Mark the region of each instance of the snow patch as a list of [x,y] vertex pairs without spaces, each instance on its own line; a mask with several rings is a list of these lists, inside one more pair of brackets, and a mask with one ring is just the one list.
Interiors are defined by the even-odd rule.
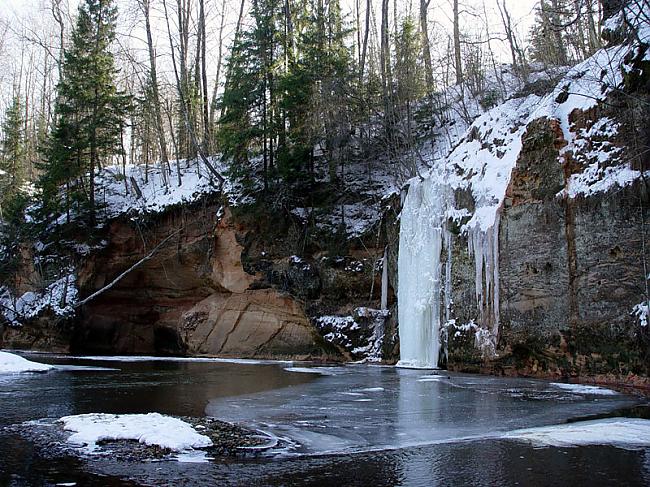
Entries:
[[68,317],[74,314],[78,296],[78,290],[76,286],[76,276],[71,273],[52,283],[40,292],[27,292],[18,298],[14,298],[8,289],[0,287],[0,312],[8,322],[14,326],[20,326],[23,321],[35,318],[48,309],[58,317]]
[[649,315],[650,309],[650,301],[645,301],[636,305],[635,305],[633,309],[632,314],[636,316],[642,328],[648,326]]
[[65,417],[59,420],[63,425],[64,430],[74,432],[67,440],[71,444],[83,446],[88,453],[94,452],[98,448],[97,442],[109,440],[133,440],[146,445],[157,446],[175,451],[181,451],[212,446],[212,442],[209,437],[197,433],[191,425],[179,419],[155,413],[143,414],[125,414],[119,415],[113,414],[92,413]]
[[[342,316],[330,315],[321,316],[315,319],[315,324],[323,336],[328,342],[341,346],[366,362],[380,362],[382,358],[382,347],[384,338],[385,322],[389,315],[388,310],[381,310],[365,307],[359,307],[354,310],[353,315]],[[354,347],[360,343],[366,344]]]

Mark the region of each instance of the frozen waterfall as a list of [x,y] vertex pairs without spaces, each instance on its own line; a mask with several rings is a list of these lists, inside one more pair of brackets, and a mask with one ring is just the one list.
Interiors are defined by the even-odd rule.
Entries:
[[451,193],[449,185],[438,183],[434,177],[422,180],[415,178],[411,183],[403,207],[401,215],[398,267],[398,309],[400,348],[400,360],[397,366],[417,368],[437,368],[440,349],[440,326],[448,313],[448,309],[450,288],[447,282],[450,276],[450,262],[443,263],[442,259],[443,253],[448,261],[452,253],[443,251],[445,247],[449,248],[451,240],[446,224],[446,215]]

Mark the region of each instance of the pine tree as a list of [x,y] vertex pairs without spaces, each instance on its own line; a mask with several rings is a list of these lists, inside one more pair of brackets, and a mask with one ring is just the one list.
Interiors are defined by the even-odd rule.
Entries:
[[0,218],[3,211],[19,193],[24,182],[25,158],[25,143],[23,130],[24,124],[21,101],[18,95],[13,97],[13,101],[7,112],[2,128],[3,136],[0,142],[2,151],[0,161]]
[[95,225],[96,216],[95,191],[94,180],[96,172],[107,159],[121,151],[120,132],[130,100],[116,89],[115,76],[117,72],[110,47],[115,37],[116,8],[111,0],[84,0],[79,7],[78,17],[72,33],[71,46],[65,51],[61,79],[58,85],[57,101],[55,109],[55,125],[50,138],[44,175],[42,182],[44,198],[47,208],[60,208],[59,194],[61,185],[66,185],[65,206],[68,213],[72,201],[77,200],[88,209],[90,225]]

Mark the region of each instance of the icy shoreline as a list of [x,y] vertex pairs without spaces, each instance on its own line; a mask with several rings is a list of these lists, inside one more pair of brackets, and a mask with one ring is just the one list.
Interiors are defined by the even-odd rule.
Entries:
[[53,369],[55,367],[49,365],[30,361],[24,358],[14,354],[0,351],[0,374],[9,373],[41,372],[45,372]]

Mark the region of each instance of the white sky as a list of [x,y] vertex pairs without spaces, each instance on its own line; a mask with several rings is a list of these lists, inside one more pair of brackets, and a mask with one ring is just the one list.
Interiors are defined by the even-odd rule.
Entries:
[[[40,32],[39,37],[45,38],[42,32],[55,28],[49,9],[50,0],[0,0],[0,22],[4,21],[9,27],[9,38],[0,49],[0,98],[4,107],[11,95],[11,87],[15,73],[19,72],[21,62],[27,62],[21,52],[21,44],[16,39],[18,33],[29,31]],[[461,0],[461,31],[469,36],[479,32],[486,33],[486,23],[493,37],[502,37],[503,28],[495,0]],[[118,39],[127,39],[134,57],[146,64],[146,54],[142,21],[134,12],[134,0],[116,0],[120,14],[118,29]],[[451,31],[451,0],[430,0],[429,17],[433,56],[442,56],[447,47],[447,39]],[[525,40],[532,24],[536,0],[505,0],[521,41]],[[211,59],[210,66],[216,71],[217,41],[222,0],[205,0],[208,14],[208,55]],[[167,34],[161,12],[161,0],[153,0],[153,17],[158,16],[159,20],[154,20],[154,35],[160,57],[169,51]],[[231,36],[239,6],[239,0],[226,0],[227,10],[226,35]],[[398,16],[410,12],[417,17],[420,0],[398,0]],[[491,45],[499,60],[507,62],[510,56],[505,42],[494,41]],[[344,11],[349,14],[348,19],[352,23],[355,0],[341,0]],[[159,69],[161,77],[171,81],[172,75],[168,66],[161,62]],[[372,0],[376,25],[379,25],[380,0]],[[70,13],[74,15],[79,0],[63,0],[70,4]],[[366,0],[359,0],[364,18]],[[168,8],[174,9],[175,0],[168,0]],[[224,47],[224,56],[230,44],[227,40]],[[43,50],[37,51],[42,63]],[[391,16],[393,11],[393,5],[391,1]],[[38,66],[39,59],[33,61]]]

